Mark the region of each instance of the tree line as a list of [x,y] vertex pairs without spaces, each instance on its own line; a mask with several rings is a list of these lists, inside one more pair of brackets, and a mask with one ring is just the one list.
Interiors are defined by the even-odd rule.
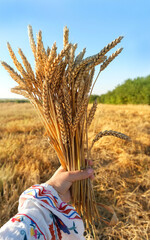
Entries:
[[146,77],[139,77],[132,80],[133,79],[128,79],[122,84],[117,86],[114,90],[110,91],[109,90],[106,94],[98,95],[92,95],[90,98],[90,103],[94,102],[94,101],[96,98],[98,103],[115,104],[146,104],[150,105],[150,75]]

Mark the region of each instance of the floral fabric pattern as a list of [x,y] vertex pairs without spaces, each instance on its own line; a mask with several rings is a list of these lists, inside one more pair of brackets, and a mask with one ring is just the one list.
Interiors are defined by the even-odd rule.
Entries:
[[16,239],[21,240],[39,239],[42,240],[59,240],[63,239],[68,240],[84,239],[83,235],[84,229],[83,223],[81,218],[72,206],[62,201],[57,193],[54,188],[46,184],[39,185],[35,185],[31,187],[22,193],[19,200],[18,214],[17,214],[6,223],[0,230],[0,239],[5,240],[7,239],[12,240]]

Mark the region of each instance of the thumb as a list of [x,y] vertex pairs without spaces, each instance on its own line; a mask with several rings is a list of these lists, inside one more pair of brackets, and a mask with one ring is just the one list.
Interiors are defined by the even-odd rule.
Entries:
[[91,168],[87,168],[89,169],[83,170],[79,171],[81,170],[71,171],[69,173],[68,178],[67,180],[71,182],[75,182],[74,181],[86,179],[92,176],[94,172],[95,171]]

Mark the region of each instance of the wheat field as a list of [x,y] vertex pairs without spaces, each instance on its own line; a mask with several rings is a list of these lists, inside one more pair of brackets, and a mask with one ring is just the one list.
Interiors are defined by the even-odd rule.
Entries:
[[[123,239],[146,240],[150,239],[150,166],[150,106],[142,105],[105,105],[99,104],[93,121],[89,130],[89,143],[98,132],[106,130],[115,130],[127,134],[133,140],[129,143],[111,136],[101,138],[98,142],[96,142],[92,151],[91,156],[94,162],[95,176],[93,183],[97,202],[110,206],[113,208],[118,218],[118,222],[113,228],[106,225],[101,221],[96,225],[99,239],[118,240]],[[17,212],[18,200],[20,194],[27,188],[33,184],[45,182],[53,173],[59,165],[59,162],[54,151],[50,146],[44,134],[44,129],[39,117],[33,108],[29,103],[0,103],[0,198],[0,227],[11,217]],[[111,217],[106,210],[101,207],[99,208],[101,216]]]

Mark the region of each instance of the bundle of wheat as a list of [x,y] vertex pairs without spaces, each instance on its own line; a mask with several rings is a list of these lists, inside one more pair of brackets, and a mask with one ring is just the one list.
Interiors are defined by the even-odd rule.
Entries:
[[[97,105],[95,101],[88,115],[87,113],[88,101],[96,80],[92,85],[95,70],[95,66],[101,64],[99,73],[105,69],[108,65],[122,50],[122,48],[119,49],[108,58],[105,56],[107,52],[116,46],[121,41],[123,37],[119,37],[105,47],[96,55],[83,59],[85,52],[84,48],[75,58],[75,51],[78,45],[69,43],[68,37],[69,31],[67,27],[64,28],[64,46],[61,52],[57,55],[57,50],[56,43],[54,43],[51,49],[49,47],[45,50],[42,39],[42,33],[40,30],[37,36],[37,44],[35,43],[31,26],[28,27],[31,48],[35,59],[35,72],[33,71],[31,66],[20,48],[18,52],[21,57],[24,67],[21,64],[17,59],[9,43],[8,44],[8,49],[11,57],[16,67],[20,74],[15,71],[8,64],[4,62],[1,63],[11,76],[18,84],[18,86],[12,89],[12,92],[22,95],[30,100],[30,101],[38,111],[44,125],[49,142],[55,150],[62,166],[67,170],[81,170],[89,166],[88,165],[89,153],[94,144],[100,137],[108,135],[113,135],[124,139],[128,139],[125,135],[112,131],[106,131],[97,135],[94,139],[90,148],[88,146],[88,129],[94,117]],[[86,228],[95,233],[95,222],[99,220],[99,213],[95,202],[94,193],[90,179],[76,182],[72,185],[72,195],[73,203],[77,211],[82,217],[86,224]]]

